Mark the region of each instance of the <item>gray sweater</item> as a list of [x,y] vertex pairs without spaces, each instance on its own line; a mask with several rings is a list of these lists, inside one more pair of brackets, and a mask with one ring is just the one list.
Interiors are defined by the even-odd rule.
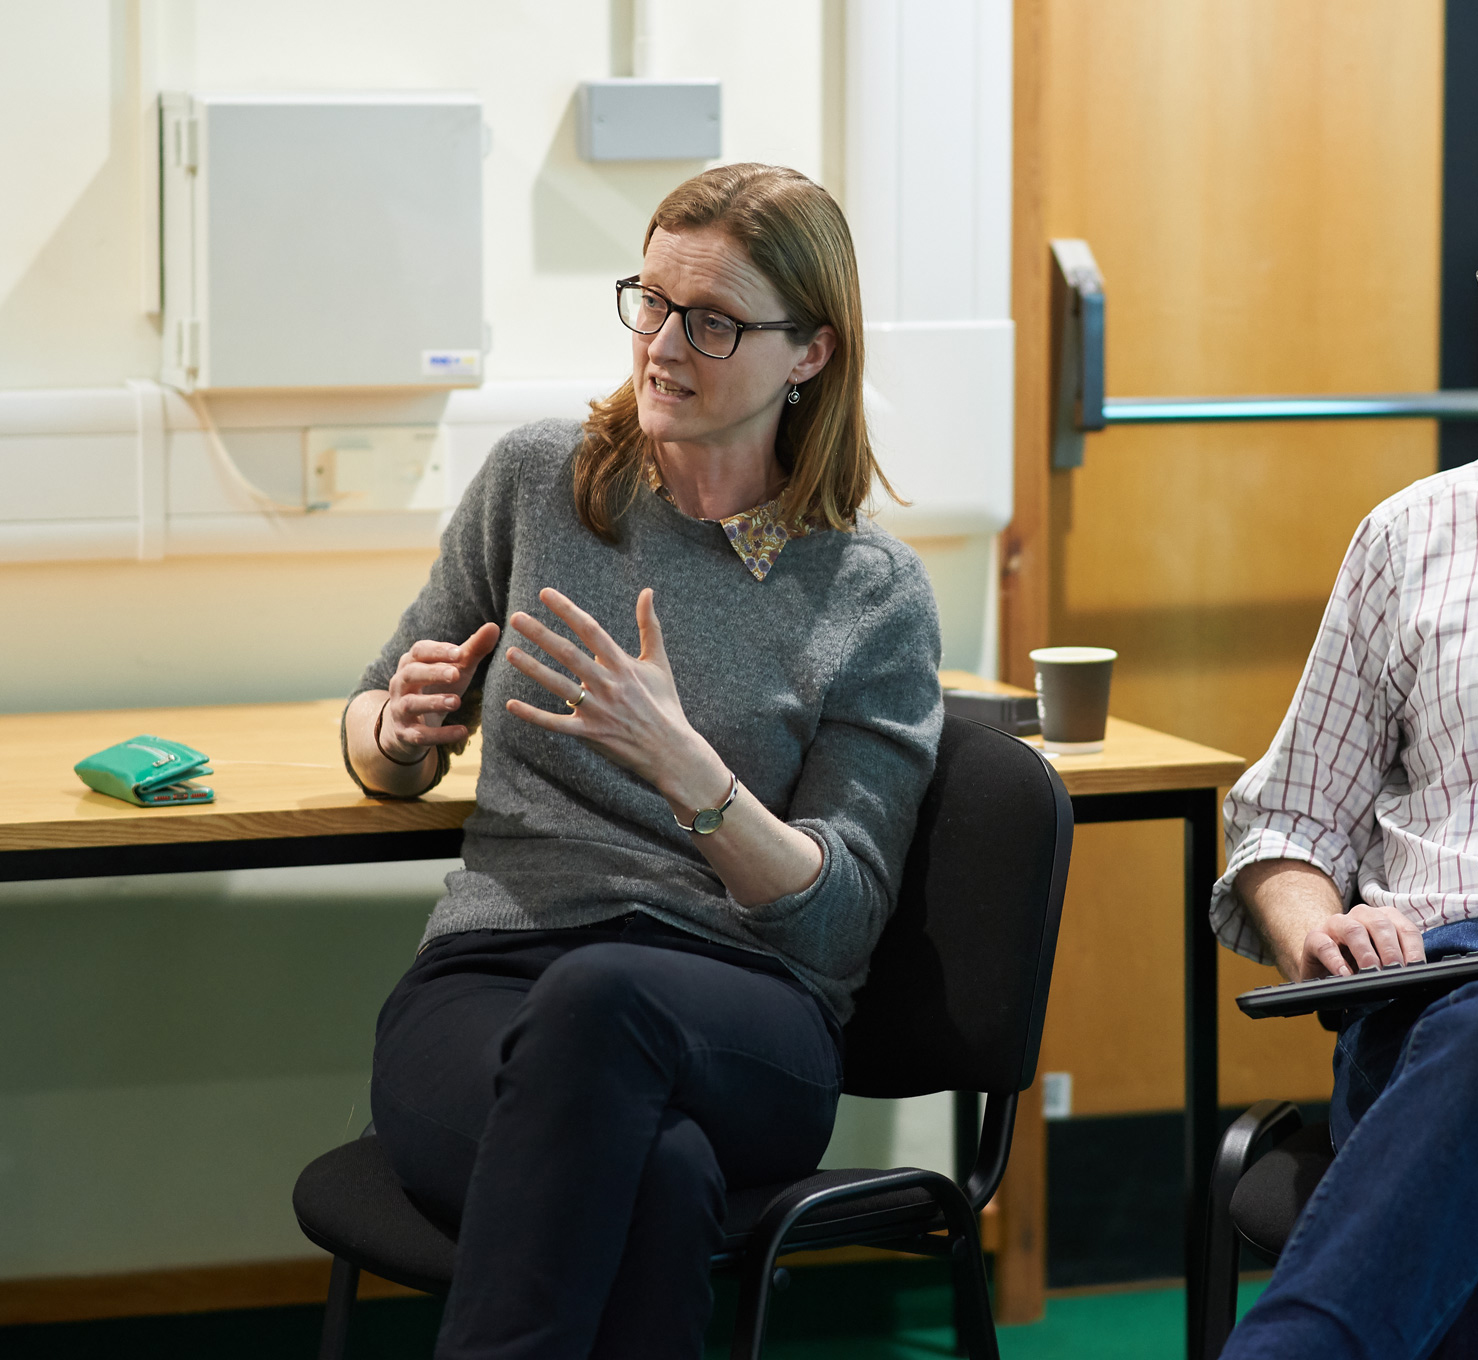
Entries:
[[620,523],[620,542],[607,545],[576,519],[570,465],[581,434],[574,421],[544,421],[515,430],[497,444],[452,516],[430,579],[354,692],[386,688],[401,655],[417,638],[461,642],[482,624],[521,609],[566,632],[536,597],[541,587],[556,587],[598,619],[620,646],[638,652],[635,605],[639,590],[651,585],[677,687],[689,720],[765,807],[818,842],[824,865],[811,887],[763,906],[743,907],[731,897],[653,787],[577,742],[519,721],[504,710],[510,696],[555,711],[559,701],[506,663],[507,632],[490,659],[483,684],[483,755],[475,811],[465,823],[464,862],[430,916],[425,939],[478,928],[527,929],[584,925],[639,909],[701,937],[777,956],[845,1022],[880,933],[896,901],[902,865],[933,764],[942,723],[938,621],[929,581],[915,553],[862,516],[855,532],[826,531],[789,540],[765,581],[754,580],[716,523],[692,519],[644,487]]

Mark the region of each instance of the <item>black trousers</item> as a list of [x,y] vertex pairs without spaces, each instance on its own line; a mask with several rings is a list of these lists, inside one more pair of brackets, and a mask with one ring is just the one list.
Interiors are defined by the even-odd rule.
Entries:
[[636,913],[595,927],[554,931],[471,931],[434,940],[423,951],[382,1008],[376,1035],[372,1105],[377,1132],[398,1175],[425,1212],[459,1234],[456,1265],[437,1350],[438,1360],[697,1359],[712,1304],[708,1259],[721,1244],[725,1189],[782,1180],[814,1170],[830,1136],[841,1082],[840,1032],[835,1020],[777,961],[716,945]]

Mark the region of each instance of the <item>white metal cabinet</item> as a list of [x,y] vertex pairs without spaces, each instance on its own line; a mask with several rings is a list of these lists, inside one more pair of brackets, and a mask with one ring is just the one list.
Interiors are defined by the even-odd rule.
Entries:
[[476,95],[433,92],[373,94],[166,94],[161,97],[162,250],[164,278],[162,379],[184,389],[465,385],[480,382],[484,341],[482,258],[482,109]]

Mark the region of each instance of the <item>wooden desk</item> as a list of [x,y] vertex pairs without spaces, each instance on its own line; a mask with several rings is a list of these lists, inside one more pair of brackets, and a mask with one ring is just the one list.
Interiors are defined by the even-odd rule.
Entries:
[[[1184,822],[1184,913],[1186,1094],[1184,1195],[1188,1338],[1200,1337],[1199,1321],[1193,1314],[1204,1267],[1203,1216],[1218,1134],[1217,947],[1207,912],[1217,872],[1217,844],[1220,832],[1218,787],[1232,784],[1246,766],[1240,757],[1110,717],[1103,752],[1087,755],[1061,755],[1052,759],[1072,799],[1076,823],[1172,819]],[[1004,1321],[1028,1321],[1040,1315],[1044,1288],[1045,1150],[1039,1098],[1021,1101],[1010,1170],[999,1194],[998,1316]],[[944,687],[1019,695],[1029,692],[954,670],[940,673]],[[956,1094],[957,1140],[971,1122],[978,1129],[977,1098],[972,1094]]]
[[[0,716],[0,880],[451,857],[460,854],[461,824],[473,809],[480,748],[475,738],[439,787],[418,801],[365,799],[345,775],[337,736],[342,699],[299,703]],[[144,732],[182,741],[210,754],[215,774],[203,780],[217,792],[213,804],[141,809],[84,787],[71,768],[82,756]]]
[[[475,741],[438,788],[418,801],[381,801],[361,797],[343,771],[337,732],[342,700],[301,703],[0,716],[0,881],[454,857],[460,854],[461,824],[473,808],[480,751]],[[1200,1216],[1217,1135],[1216,948],[1205,912],[1216,870],[1217,786],[1232,783],[1244,766],[1235,756],[1111,718],[1103,753],[1056,758],[1078,822],[1178,818],[1186,824],[1187,1263],[1192,1279],[1201,1270]],[[1010,1173],[998,1197],[998,1316],[1004,1321],[1029,1321],[1041,1312],[1044,1283],[1045,1153],[1039,1101],[1023,1100]],[[214,804],[140,809],[86,789],[71,769],[81,756],[144,732],[187,742],[212,756]],[[978,1096],[956,1096],[957,1146],[964,1148],[979,1131]],[[945,686],[1017,694],[1024,692],[962,672],[942,672]]]
[[[1059,755],[1050,757],[1073,800],[1119,793],[1139,794],[1231,785],[1246,766],[1243,758],[1119,719],[1109,717],[1103,752],[1083,755]],[[1020,696],[1030,695],[1030,691],[961,671],[947,670],[939,672],[943,687]],[[1041,737],[1030,737],[1029,743],[1041,749]],[[1091,817],[1082,820],[1111,820]]]

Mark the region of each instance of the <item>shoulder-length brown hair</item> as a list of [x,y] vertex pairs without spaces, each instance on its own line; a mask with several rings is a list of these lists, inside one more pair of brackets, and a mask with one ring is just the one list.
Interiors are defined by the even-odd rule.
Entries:
[[[875,480],[897,499],[873,456],[863,409],[863,327],[858,274],[850,232],[840,208],[827,191],[794,169],[748,163],[714,167],[676,187],[658,206],[646,231],[643,252],[657,227],[672,232],[717,226],[748,251],[751,260],[777,291],[804,344],[824,324],[832,326],[838,341],[829,362],[800,389],[800,402],[784,407],[776,441],[776,456],[788,476],[780,511],[787,520],[816,515],[838,530],[851,527]],[[650,443],[640,428],[632,379],[614,393],[593,403],[573,465],[575,505],[581,521],[604,539],[615,540],[616,523],[634,499]]]

